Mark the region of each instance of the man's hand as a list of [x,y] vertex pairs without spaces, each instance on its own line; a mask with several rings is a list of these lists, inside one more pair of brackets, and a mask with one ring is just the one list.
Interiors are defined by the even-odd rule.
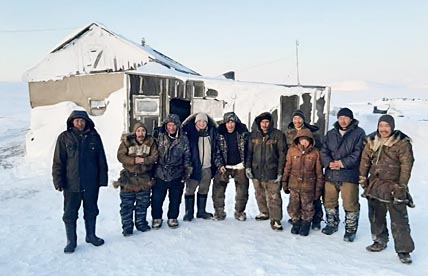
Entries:
[[333,161],[335,162],[330,162],[329,167],[332,170],[340,170],[341,168],[341,162],[339,161]]
[[363,176],[359,176],[359,180],[358,182],[364,190],[365,189],[368,187],[368,182],[367,177]]
[[278,183],[282,181],[282,175],[280,174],[278,174],[276,179],[273,181],[276,183]]
[[135,164],[143,164],[144,162],[144,158],[140,157],[135,157]]
[[221,174],[223,174],[228,170],[224,167],[226,166],[222,166],[219,171],[220,171]]
[[289,187],[288,189],[288,184],[285,182],[283,182],[283,190],[285,194],[289,194],[290,192]]
[[192,167],[185,167],[185,170],[184,175],[182,179],[183,182],[185,182],[190,179],[191,175],[192,175],[193,169]]
[[253,179],[254,177],[252,173],[251,168],[246,168],[245,171],[245,173],[248,179]]

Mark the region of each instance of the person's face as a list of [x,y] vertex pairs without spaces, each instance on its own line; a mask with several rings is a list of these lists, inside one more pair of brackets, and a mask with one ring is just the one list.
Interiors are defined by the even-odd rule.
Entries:
[[379,123],[378,130],[379,133],[382,138],[386,138],[390,137],[392,133],[392,129],[390,125],[386,122],[383,122],[383,121]]
[[146,135],[146,129],[143,127],[139,127],[139,129],[138,127],[136,131],[135,134],[136,132],[136,137],[139,142],[142,142],[144,139]]
[[226,128],[228,132],[229,133],[233,133],[235,131],[236,123],[232,121],[230,121],[226,123]]
[[207,122],[203,120],[200,120],[196,122],[196,126],[198,130],[202,130],[206,128],[207,126]]
[[269,129],[270,121],[266,119],[265,119],[260,122],[260,126],[261,130],[265,133],[267,133]]
[[300,138],[299,139],[299,144],[303,146],[304,149],[305,147],[305,149],[309,147],[310,143],[310,142],[306,137],[302,137]]
[[302,120],[304,119],[299,116],[294,116],[293,119],[293,124],[296,129],[301,129],[303,125],[304,121]]
[[338,121],[339,124],[341,128],[346,129],[350,124],[352,120],[352,119],[346,116],[339,116]]
[[85,129],[86,125],[86,120],[82,118],[76,118],[73,120],[73,124],[74,128],[78,129],[79,131],[83,131]]
[[171,135],[175,134],[177,130],[177,126],[176,124],[172,122],[168,122],[166,126],[167,132]]

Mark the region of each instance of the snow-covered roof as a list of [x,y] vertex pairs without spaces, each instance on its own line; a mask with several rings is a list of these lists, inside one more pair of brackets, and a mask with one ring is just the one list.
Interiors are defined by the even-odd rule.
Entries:
[[176,71],[192,75],[199,75],[199,74],[147,45],[142,46],[121,36],[109,30],[104,26],[98,23],[92,23],[77,30],[68,36],[61,42],[39,63],[24,73],[23,79],[30,82],[54,80],[74,75],[81,75],[99,72],[111,72],[132,70],[150,62],[155,62]]

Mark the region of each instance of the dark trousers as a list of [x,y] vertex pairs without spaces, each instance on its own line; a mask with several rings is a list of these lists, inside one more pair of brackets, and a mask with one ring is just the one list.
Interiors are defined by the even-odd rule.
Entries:
[[177,219],[179,215],[179,209],[181,202],[183,192],[184,188],[184,182],[182,182],[180,177],[169,182],[165,182],[159,178],[156,178],[156,184],[152,188],[152,219],[161,219],[163,214],[163,210],[162,209],[164,201],[166,197],[167,191],[169,198],[169,204],[168,211],[167,215],[168,219]]
[[398,204],[386,203],[373,199],[368,199],[369,215],[372,236],[373,240],[385,244],[388,242],[389,237],[386,218],[387,211],[389,211],[391,222],[391,228],[395,246],[395,251],[398,253],[411,253],[414,249],[414,243],[410,234],[410,229],[406,204]]
[[99,189],[98,189],[83,191],[85,192],[69,192],[65,191],[63,192],[64,200],[64,208],[63,221],[66,223],[75,223],[78,218],[78,212],[80,208],[82,201],[83,201],[84,220],[88,220],[95,219],[99,213],[99,210],[97,204]]
[[147,219],[146,221],[147,209],[150,204],[150,190],[143,190],[138,192],[127,192],[121,191],[120,194],[121,202],[120,207],[120,211],[122,223],[122,228],[125,230],[132,230],[134,225],[134,219],[133,221],[134,212],[135,210],[135,224],[137,228],[142,228],[148,224]]

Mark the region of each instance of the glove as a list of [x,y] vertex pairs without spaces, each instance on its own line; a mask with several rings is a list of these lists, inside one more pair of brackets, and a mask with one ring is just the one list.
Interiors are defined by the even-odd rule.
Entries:
[[393,188],[392,189],[392,195],[394,202],[395,203],[399,203],[403,202],[406,203],[408,202],[407,197],[407,187],[402,185],[394,184]]
[[278,183],[282,181],[282,175],[280,174],[278,174],[276,180],[275,178],[274,183]]
[[253,179],[254,177],[252,173],[251,168],[246,168],[245,171],[245,173],[248,179]]
[[365,189],[368,187],[368,182],[367,177],[363,176],[359,176],[359,180],[358,182],[364,190]]

